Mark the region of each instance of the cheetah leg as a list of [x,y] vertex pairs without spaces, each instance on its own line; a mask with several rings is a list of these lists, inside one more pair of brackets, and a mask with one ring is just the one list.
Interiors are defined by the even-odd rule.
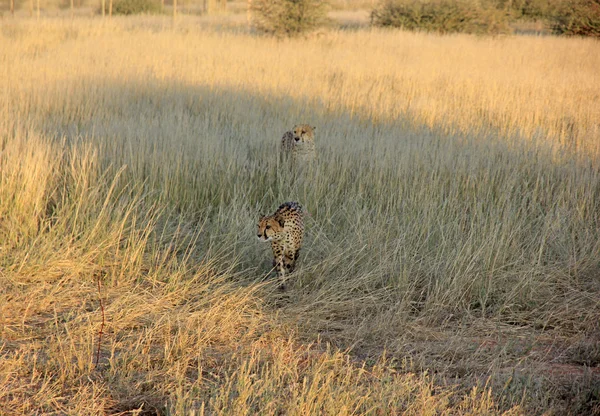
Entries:
[[284,258],[286,269],[289,273],[293,272],[295,269],[296,263],[299,256],[299,250],[300,252],[299,248],[298,250],[286,253],[284,257]]
[[282,255],[277,262],[277,266],[276,267],[279,284],[279,290],[281,291],[285,291],[286,287],[285,280],[286,274],[290,273],[286,262],[286,256]]
[[285,274],[284,253],[283,247],[282,247],[274,243],[272,244],[273,254],[273,267],[276,271],[279,278]]
[[294,260],[293,256],[287,255],[285,256],[284,257],[284,264],[287,272],[290,273],[294,271],[295,267],[295,258]]
[[286,267],[284,256],[280,256],[282,257],[276,258],[273,261],[273,267],[276,271],[278,277],[282,277],[285,275]]

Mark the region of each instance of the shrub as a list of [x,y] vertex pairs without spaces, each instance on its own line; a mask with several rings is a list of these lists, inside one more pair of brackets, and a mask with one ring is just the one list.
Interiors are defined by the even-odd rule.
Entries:
[[387,0],[380,4],[371,14],[371,21],[374,26],[403,28],[409,30],[416,30],[433,31],[443,33],[454,33],[458,32],[488,34],[506,33],[509,31],[508,18],[505,12],[490,5],[486,6],[459,0],[440,0],[428,2],[423,2],[415,0]]
[[505,0],[504,1],[514,14],[516,18],[533,19],[533,20],[548,19],[554,16],[556,13],[562,0],[513,0],[509,1]]
[[[161,5],[159,1],[155,0],[113,0],[112,12],[116,15],[127,15],[147,13],[151,14],[154,13],[159,13],[161,10]],[[108,13],[109,4],[109,0],[106,0],[105,12]]]
[[327,7],[326,1],[322,0],[253,0],[251,4],[252,22],[254,27],[260,32],[273,35],[280,37],[288,36],[295,36],[312,31],[325,23]]
[[567,35],[584,36],[600,37],[600,0],[573,0],[562,6],[554,18],[552,28],[554,33]]

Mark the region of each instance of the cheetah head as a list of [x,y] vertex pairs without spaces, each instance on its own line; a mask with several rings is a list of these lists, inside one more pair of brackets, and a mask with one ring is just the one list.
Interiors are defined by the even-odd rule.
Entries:
[[285,220],[278,216],[263,216],[259,219],[257,236],[260,241],[270,241],[275,238],[276,239],[284,230]]
[[300,145],[314,141],[314,132],[316,128],[307,124],[302,124],[294,126],[293,131],[293,136],[295,144]]

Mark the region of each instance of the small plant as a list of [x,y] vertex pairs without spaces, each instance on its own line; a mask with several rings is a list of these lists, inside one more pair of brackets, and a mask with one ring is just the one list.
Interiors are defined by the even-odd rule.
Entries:
[[555,17],[552,27],[554,33],[558,34],[576,36],[588,36],[600,38],[600,0],[573,0],[567,5],[562,6]]
[[380,4],[371,14],[371,23],[376,26],[402,28],[408,30],[419,30],[443,33],[454,33],[461,32],[468,33],[491,34],[505,33],[509,32],[508,19],[505,12],[494,7],[489,6],[485,7],[477,4],[458,0],[442,0],[427,2],[423,2],[416,0],[387,0]]
[[[147,14],[153,14],[161,12],[161,5],[159,1],[155,0],[113,0],[112,13],[116,15],[120,15]],[[106,6],[105,12],[108,13],[108,1],[106,1]]]
[[325,0],[252,0],[250,8],[253,26],[260,32],[280,37],[288,37],[297,36],[314,30],[323,25],[326,20],[327,4]]

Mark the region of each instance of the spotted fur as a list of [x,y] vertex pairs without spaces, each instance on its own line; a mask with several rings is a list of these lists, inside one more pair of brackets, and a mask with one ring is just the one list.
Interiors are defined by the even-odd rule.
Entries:
[[316,154],[314,136],[315,127],[307,124],[301,124],[294,126],[293,130],[286,132],[283,136],[281,142],[281,154],[291,158],[292,162],[312,160]]
[[273,266],[276,270],[279,277],[283,278],[285,275],[294,271],[302,244],[304,231],[304,225],[303,220],[304,214],[302,206],[296,202],[286,202],[279,206],[275,213],[269,216],[262,216],[259,220],[257,237],[262,241],[270,241],[273,254]]

